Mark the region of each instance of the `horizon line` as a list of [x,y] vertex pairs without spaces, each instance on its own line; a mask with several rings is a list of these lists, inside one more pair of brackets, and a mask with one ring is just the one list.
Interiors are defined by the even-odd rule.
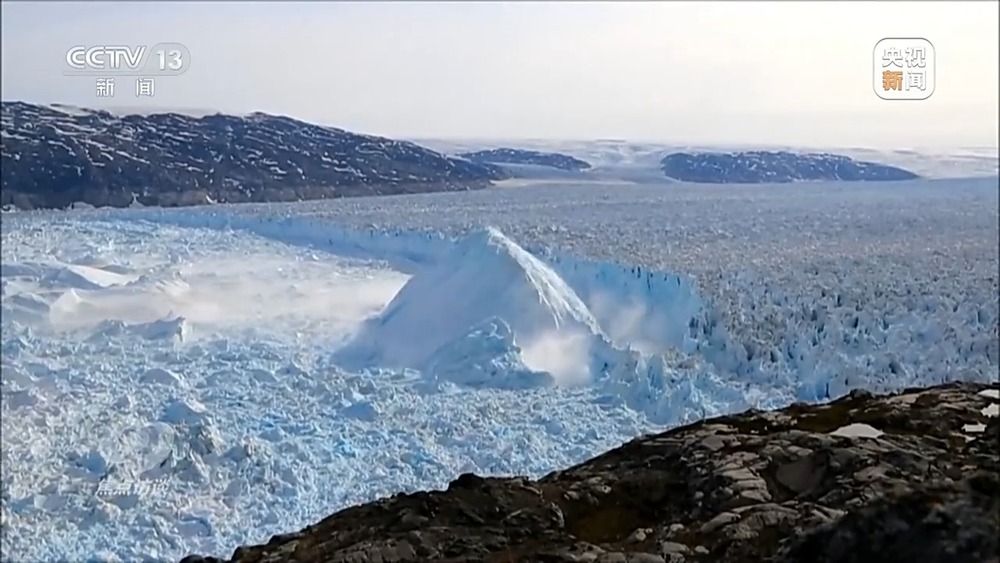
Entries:
[[434,141],[460,143],[537,142],[559,142],[624,143],[628,144],[643,143],[662,145],[670,147],[719,147],[828,149],[868,150],[881,151],[932,150],[983,150],[990,149],[1000,151],[1000,141],[990,145],[959,144],[955,145],[916,145],[887,147],[840,144],[785,143],[738,141],[702,141],[698,142],[653,138],[609,136],[591,137],[541,137],[534,135],[521,137],[478,135],[445,136],[421,134],[403,134],[391,135],[367,133],[359,129],[349,129],[323,121],[299,117],[287,113],[262,110],[238,111],[227,111],[206,108],[161,106],[157,107],[127,106],[83,106],[75,103],[55,102],[37,102],[24,100],[0,99],[0,104],[16,103],[57,108],[71,108],[90,111],[101,111],[112,114],[141,116],[175,114],[198,118],[214,115],[226,115],[236,117],[243,117],[257,114],[275,117],[283,117],[310,124],[338,129],[363,135],[409,141]]

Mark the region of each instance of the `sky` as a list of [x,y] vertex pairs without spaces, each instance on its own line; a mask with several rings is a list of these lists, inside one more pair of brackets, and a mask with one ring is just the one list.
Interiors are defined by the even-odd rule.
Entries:
[[[2,99],[45,103],[58,102],[89,107],[212,110],[236,113],[265,111],[361,132],[400,138],[485,139],[618,139],[698,144],[726,143],[889,148],[998,146],[998,19],[998,2],[522,2],[430,3],[408,2],[144,2],[15,2],[2,2]],[[190,68],[184,75],[158,78],[154,97],[136,98],[132,89],[120,88],[114,99],[96,98],[94,77],[64,76],[66,50],[75,45],[152,45],[161,42],[182,42],[191,54]],[[886,101],[873,91],[872,53],[876,43],[884,37],[925,37],[936,49],[936,89],[927,101]]]

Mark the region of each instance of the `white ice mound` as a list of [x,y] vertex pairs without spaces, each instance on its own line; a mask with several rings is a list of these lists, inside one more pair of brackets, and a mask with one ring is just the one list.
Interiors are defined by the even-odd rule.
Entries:
[[447,343],[435,352],[426,363],[423,371],[436,382],[449,382],[468,387],[481,388],[523,389],[553,385],[556,381],[551,374],[530,369],[521,360],[521,350],[514,341],[514,336],[509,326],[501,319],[493,318],[475,327],[464,336]]
[[172,340],[178,343],[188,341],[191,335],[191,327],[189,321],[184,317],[171,314],[152,322],[131,324],[118,320],[106,320],[98,324],[93,330],[90,337],[93,340],[101,340],[110,337],[128,334],[136,335],[148,340]]
[[[581,299],[550,267],[492,228],[469,235],[458,243],[452,251],[432,267],[413,276],[379,315],[368,320],[354,338],[338,354],[339,359],[348,363],[424,369],[433,354],[448,344],[468,337],[475,328],[488,325],[494,319],[501,319],[522,348],[528,350],[537,342],[571,338],[580,335],[584,340],[601,333],[598,323]],[[545,370],[544,366],[530,365],[535,369]]]
[[60,289],[64,288],[90,290],[126,285],[134,281],[138,276],[124,274],[86,265],[57,263],[51,264],[23,263],[3,264],[2,271],[2,277],[29,277],[37,280],[42,287]]
[[4,297],[2,304],[2,313],[4,321],[11,321],[31,325],[47,318],[50,310],[50,305],[42,298],[34,294],[29,293],[25,294],[15,294],[9,297]]

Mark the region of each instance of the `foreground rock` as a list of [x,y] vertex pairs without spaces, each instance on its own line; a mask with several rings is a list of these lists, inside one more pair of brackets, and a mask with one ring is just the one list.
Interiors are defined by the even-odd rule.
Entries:
[[[842,563],[860,561],[942,563],[999,561],[1000,483],[998,459],[1000,420],[995,416],[996,394],[982,385],[953,384],[883,397],[858,392],[826,406],[795,405],[778,412],[751,412],[709,420],[636,440],[582,464],[537,480],[461,476],[444,491],[400,495],[337,513],[297,533],[274,537],[265,545],[237,548],[231,562],[321,561],[338,562],[440,561],[639,562],[647,563],[694,561],[731,562],[752,561]],[[190,556],[186,562],[219,560]]]
[[116,115],[106,112],[59,106],[44,106],[19,102],[2,103],[2,206],[24,209],[61,208],[80,202],[94,206],[127,206],[137,202],[144,205],[177,206],[221,202],[279,202],[362,195],[378,195],[474,189],[488,186],[490,181],[510,176],[499,168],[449,157],[411,143],[353,133],[278,116],[256,113],[248,116],[214,115],[195,117],[173,113],[145,115]]
[[690,153],[680,152],[667,155],[660,160],[661,171],[669,178],[686,182],[723,184],[730,183],[754,184],[759,183],[785,183],[805,181],[898,181],[916,179],[916,174],[893,166],[856,160],[846,156],[824,153],[796,153],[784,151],[746,151],[727,153]]

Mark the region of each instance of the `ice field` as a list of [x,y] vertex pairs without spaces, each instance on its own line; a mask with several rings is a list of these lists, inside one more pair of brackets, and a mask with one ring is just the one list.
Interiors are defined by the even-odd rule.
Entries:
[[283,205],[4,214],[2,225],[3,552],[19,560],[175,560],[189,553],[229,555],[236,546],[300,528],[347,505],[404,490],[443,486],[460,473],[540,475],[592,456],[642,433],[716,414],[833,398],[857,387],[882,390],[955,379],[996,380],[998,359],[998,186],[996,178],[859,185],[721,186],[543,185],[454,194],[372,198]]

